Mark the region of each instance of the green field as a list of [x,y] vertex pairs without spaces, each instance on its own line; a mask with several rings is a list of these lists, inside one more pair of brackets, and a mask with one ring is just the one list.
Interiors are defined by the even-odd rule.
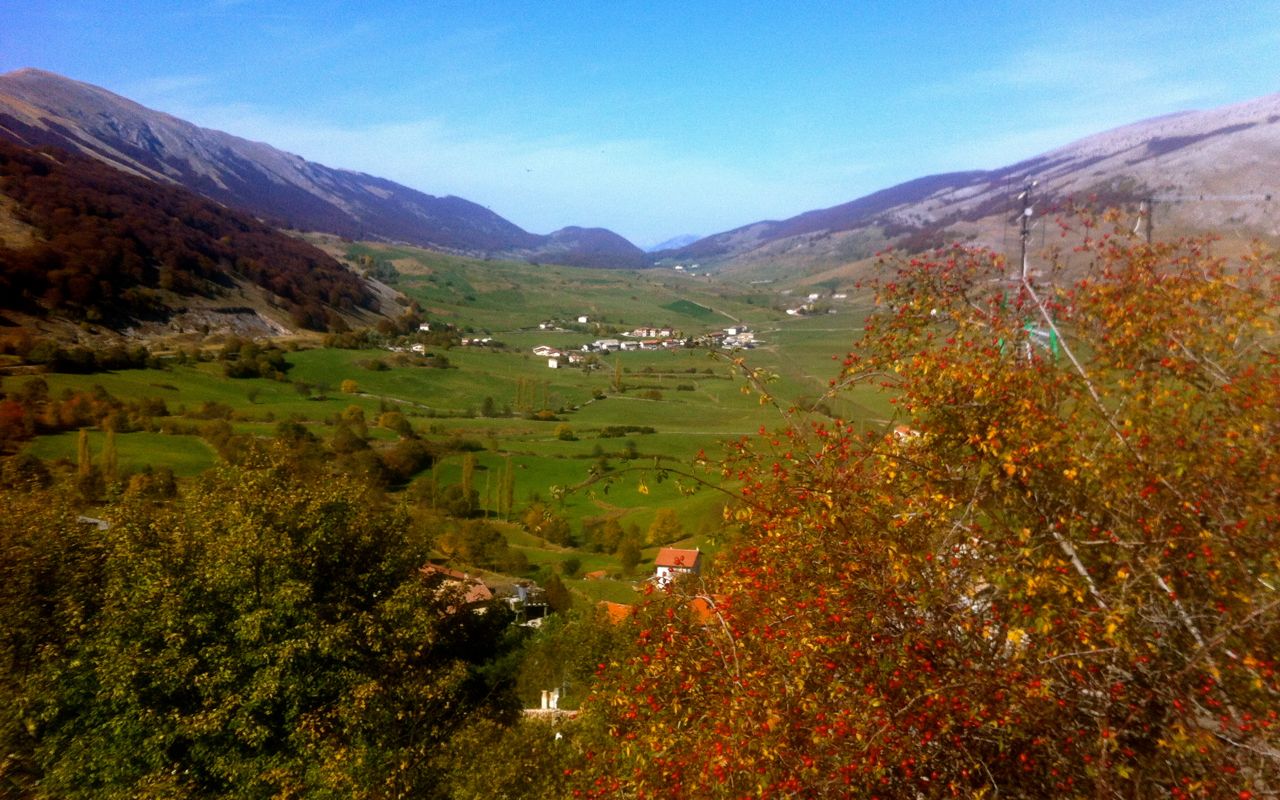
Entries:
[[[798,404],[878,427],[886,424],[891,413],[884,396],[863,389],[827,397],[828,384],[862,329],[868,304],[849,301],[830,313],[804,319],[783,313],[785,297],[716,279],[694,278],[665,271],[604,271],[465,259],[406,248],[353,244],[349,256],[369,255],[396,266],[396,287],[421,304],[429,321],[487,333],[500,346],[432,348],[449,366],[385,349],[345,350],[315,347],[288,353],[286,380],[225,378],[218,362],[173,363],[165,370],[131,370],[90,375],[45,375],[51,396],[97,386],[119,400],[163,399],[172,420],[186,421],[186,436],[138,432],[116,437],[121,468],[167,467],[183,478],[196,475],[217,460],[210,446],[193,433],[208,404],[217,404],[237,432],[269,437],[282,420],[297,420],[323,440],[329,437],[335,420],[354,405],[363,412],[373,446],[392,443],[397,435],[375,424],[383,410],[401,411],[418,435],[449,453],[464,446],[477,452],[474,484],[486,516],[496,516],[499,479],[509,459],[515,474],[515,513],[534,500],[552,503],[577,532],[584,519],[610,517],[644,532],[660,508],[676,509],[688,536],[683,543],[715,550],[725,495],[704,484],[719,481],[718,473],[699,473],[692,461],[703,451],[714,464],[723,442],[783,423],[782,412],[750,389],[734,359],[770,375],[767,389],[782,409]],[[671,326],[691,337],[731,325],[749,325],[759,339],[757,348],[732,353],[696,347],[599,354],[592,370],[577,366],[554,369],[530,351],[540,343],[568,350],[638,326]],[[506,536],[535,566],[556,565],[571,556],[580,559],[582,575],[599,569],[616,576],[620,568],[614,556],[567,550],[519,536],[519,526],[506,526]],[[28,451],[47,460],[75,459],[74,432],[35,439]],[[633,597],[629,581],[573,579],[573,589],[598,600]],[[462,454],[445,456],[434,471],[442,487],[461,480]],[[530,392],[536,409],[547,409],[554,419],[531,419]],[[93,433],[90,449],[101,450],[101,433]],[[13,390],[22,379],[7,378],[2,388]],[[339,391],[345,382],[354,382],[355,392]]]

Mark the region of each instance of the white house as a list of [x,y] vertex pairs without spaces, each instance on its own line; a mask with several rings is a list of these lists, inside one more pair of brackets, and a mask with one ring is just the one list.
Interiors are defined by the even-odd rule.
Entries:
[[657,585],[664,587],[680,575],[691,574],[695,575],[700,574],[701,562],[701,556],[700,549],[685,549],[664,547],[660,549],[655,561],[655,572],[653,580]]

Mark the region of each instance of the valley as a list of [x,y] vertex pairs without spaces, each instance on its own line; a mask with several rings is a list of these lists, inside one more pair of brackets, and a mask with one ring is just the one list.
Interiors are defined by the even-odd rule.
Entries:
[[535,235],[480,204],[317,162],[164,114],[92,85],[31,69],[0,75],[0,685],[16,711],[0,718],[0,795],[19,797],[660,797],[1269,797],[1278,780],[1280,383],[1274,182],[1280,168],[1280,96],[1135,122],[996,169],[925,175],[841,204],[741,226],[646,253],[610,229],[569,225]]
[[[326,337],[316,334],[286,339],[283,379],[263,377],[226,378],[226,361],[216,358],[235,334],[177,335],[148,343],[161,369],[124,369],[83,375],[43,374],[50,396],[100,391],[122,402],[162,402],[170,414],[149,429],[115,435],[120,475],[167,468],[184,481],[213,466],[218,457],[205,430],[216,418],[238,435],[271,441],[284,421],[296,423],[322,443],[333,440],[339,420],[359,416],[373,450],[391,448],[401,435],[376,423],[386,412],[397,412],[437,457],[424,469],[392,479],[391,491],[403,492],[416,481],[433,482],[438,492],[461,483],[464,459],[474,459],[475,517],[491,521],[528,560],[531,576],[546,575],[569,557],[580,561],[580,574],[604,570],[606,581],[566,575],[566,583],[585,600],[631,601],[659,546],[673,544],[715,551],[725,540],[724,508],[733,496],[716,490],[720,475],[695,461],[719,462],[723,444],[785,420],[743,377],[748,368],[769,373],[768,391],[782,408],[812,406],[872,428],[888,426],[891,409],[872,392],[823,398],[836,355],[852,347],[869,307],[869,297],[856,294],[831,306],[830,312],[805,318],[785,314],[790,296],[742,286],[731,280],[690,277],[670,270],[606,271],[458,257],[403,246],[351,243],[316,235],[312,243],[354,268],[367,264],[418,307],[428,331],[379,334],[358,348],[324,346]],[[626,577],[615,553],[595,551],[584,528],[612,519],[644,541],[640,568]],[[644,326],[670,328],[682,344],[663,349],[582,353],[582,345]],[[536,502],[551,505],[572,531],[572,541],[555,543],[528,534],[518,520]],[[69,431],[35,438],[24,451],[52,463],[73,463],[78,434]],[[691,341],[728,326],[751,327],[759,346],[737,352]],[[661,509],[675,511],[683,534],[668,541],[649,541],[646,534]],[[553,369],[532,351],[541,344],[581,353],[585,361]],[[513,471],[513,505],[504,508],[498,494],[505,470]],[[0,391],[17,392],[25,377],[11,374],[0,385]],[[97,429],[88,437],[91,452],[101,453],[104,433]]]

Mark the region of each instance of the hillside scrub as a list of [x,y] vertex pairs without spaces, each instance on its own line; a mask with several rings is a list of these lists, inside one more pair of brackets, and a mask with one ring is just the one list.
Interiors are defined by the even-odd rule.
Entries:
[[863,432],[848,421],[792,416],[787,426],[741,442],[722,470],[743,488],[734,516],[746,532],[719,560],[720,573],[656,596],[629,620],[630,650],[604,665],[577,732],[583,760],[573,779],[581,797],[1258,797],[1280,792],[1280,367],[1276,355],[1277,287],[1273,255],[1228,264],[1212,255],[1210,241],[1146,244],[1107,228],[1112,220],[1084,219],[1073,263],[1088,262],[1069,282],[1054,266],[1049,279],[1023,280],[997,254],[955,248],[916,258],[885,256],[878,310],[832,386],[833,395],[873,382],[892,395],[898,412],[888,431]]

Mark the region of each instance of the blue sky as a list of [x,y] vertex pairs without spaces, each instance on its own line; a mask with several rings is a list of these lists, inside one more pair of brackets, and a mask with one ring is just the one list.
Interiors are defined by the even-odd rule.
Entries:
[[576,1],[427,3],[239,0],[0,0],[0,72],[31,65],[86,81],[206,126],[261,140],[321,163],[370,172],[436,195],[455,194],[485,205],[530,231],[545,233],[568,224],[609,227],[643,246],[683,233],[706,234],[841,203],[905,180],[936,172],[1001,166],[1109,128],[1173,111],[1222,105],[1280,91],[1280,2],[928,2]]

